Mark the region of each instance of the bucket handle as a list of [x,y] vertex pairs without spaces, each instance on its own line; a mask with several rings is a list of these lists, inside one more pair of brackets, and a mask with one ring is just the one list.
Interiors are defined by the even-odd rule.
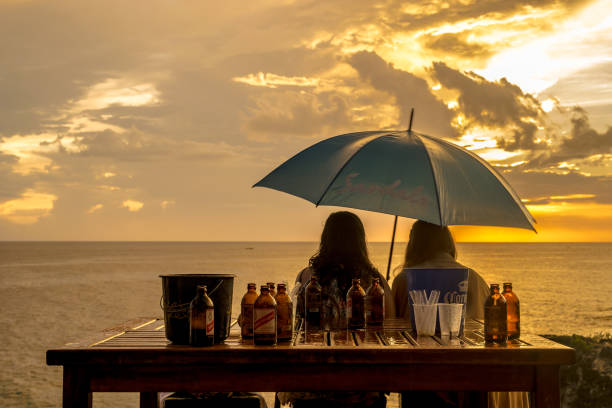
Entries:
[[[164,298],[163,293],[160,299],[160,308],[165,311],[172,311],[172,309],[182,310],[189,307],[189,303],[182,304],[178,305],[170,306],[167,308],[164,307]],[[223,284],[223,280],[221,279],[214,289],[212,289],[209,293],[209,295],[213,296],[211,295]]]

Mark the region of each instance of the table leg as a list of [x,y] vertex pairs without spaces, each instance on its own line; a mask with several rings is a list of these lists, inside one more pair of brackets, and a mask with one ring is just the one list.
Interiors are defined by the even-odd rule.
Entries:
[[536,371],[535,408],[560,408],[559,366],[537,366]]
[[156,392],[140,392],[140,408],[158,408],[158,393]]
[[63,373],[63,408],[92,408],[92,394],[90,390],[89,378],[86,372],[81,368],[69,366],[64,366]]

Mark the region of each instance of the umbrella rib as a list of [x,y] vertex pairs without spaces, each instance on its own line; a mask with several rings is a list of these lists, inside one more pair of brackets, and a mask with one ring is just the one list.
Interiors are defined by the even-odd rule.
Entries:
[[[441,210],[441,206],[439,194],[439,189],[436,175],[430,154],[422,140],[420,139],[421,135],[415,133],[417,139],[421,144],[424,150],[425,150],[426,156],[429,162],[433,180],[434,184],[434,189],[436,196],[436,200],[437,202],[440,225],[443,225],[443,222]],[[414,133],[411,130],[410,133]]]
[[316,207],[318,207],[320,203],[343,170],[362,149],[374,141],[383,136],[388,135],[395,132],[381,132],[381,134],[377,136],[372,138],[356,150],[351,156],[342,166],[337,172],[332,179],[323,192],[320,197],[315,204]]
[[[533,225],[533,223],[537,223],[535,219],[525,207],[520,198],[513,188],[497,170],[479,156],[470,151],[465,148],[465,152],[493,174],[502,185],[505,191],[512,199],[511,201],[519,208],[524,215],[530,225],[531,230],[537,233],[537,231]],[[442,139],[436,139],[436,141],[455,149],[460,150],[457,146]],[[426,135],[419,134],[419,136],[427,138],[431,140],[434,139]]]

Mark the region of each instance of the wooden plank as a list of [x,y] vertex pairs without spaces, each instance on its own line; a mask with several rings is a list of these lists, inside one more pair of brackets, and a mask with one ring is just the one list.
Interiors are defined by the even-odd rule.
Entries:
[[95,392],[152,391],[167,389],[190,392],[217,391],[339,391],[362,390],[396,391],[415,390],[493,390],[526,391],[534,389],[534,368],[525,366],[494,366],[486,365],[478,366],[425,364],[421,365],[388,365],[370,364],[347,365],[341,364],[305,364],[291,371],[291,375],[279,375],[277,370],[263,370],[256,365],[235,365],[227,364],[194,366],[170,365],[150,367],[143,366],[113,367],[101,367],[92,379],[91,388]]

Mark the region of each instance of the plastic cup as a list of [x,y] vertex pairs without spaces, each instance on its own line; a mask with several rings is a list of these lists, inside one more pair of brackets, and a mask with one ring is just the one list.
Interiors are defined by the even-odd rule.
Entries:
[[429,336],[433,336],[435,334],[435,330],[437,318],[437,304],[413,304],[412,306],[414,317],[416,327],[417,335]]
[[450,304],[440,303],[438,306],[441,336],[458,336],[459,331],[461,323],[462,314],[463,310],[463,304],[457,303]]

